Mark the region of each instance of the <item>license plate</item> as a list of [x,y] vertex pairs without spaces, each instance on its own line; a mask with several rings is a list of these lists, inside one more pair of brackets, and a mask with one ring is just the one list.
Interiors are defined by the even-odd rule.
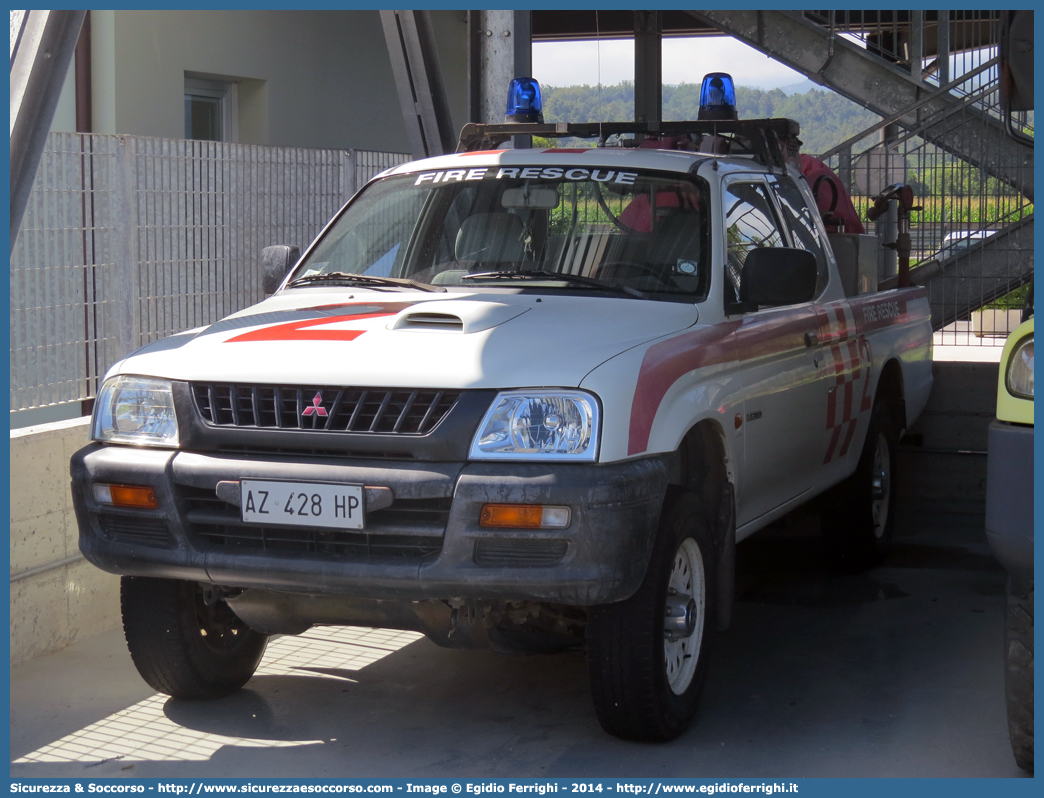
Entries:
[[241,493],[242,520],[246,523],[352,529],[364,529],[363,485],[259,480],[241,480]]

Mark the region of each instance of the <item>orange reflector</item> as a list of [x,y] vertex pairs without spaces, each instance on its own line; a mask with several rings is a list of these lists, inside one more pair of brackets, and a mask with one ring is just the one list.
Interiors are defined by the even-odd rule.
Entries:
[[159,506],[153,487],[144,486],[110,485],[112,503],[116,506],[155,509]]
[[480,513],[480,527],[531,528],[564,528],[569,527],[570,511],[568,507],[508,504],[485,504]]
[[542,518],[542,507],[531,505],[516,505],[488,504],[483,506],[480,517],[480,525],[486,527],[509,527],[540,528]]

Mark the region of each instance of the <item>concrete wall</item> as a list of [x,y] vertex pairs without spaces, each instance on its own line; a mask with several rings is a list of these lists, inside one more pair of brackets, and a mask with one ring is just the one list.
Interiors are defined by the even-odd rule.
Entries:
[[119,624],[118,577],[99,570],[82,559],[44,571],[42,567],[78,556],[77,532],[69,486],[68,465],[72,453],[87,443],[89,419],[85,418],[17,430],[10,433],[10,466],[11,650],[11,665],[58,650]]
[[[405,152],[409,149],[378,11],[119,11],[92,11],[93,124],[96,132],[175,138],[184,138],[184,77],[189,74],[239,82],[239,138],[240,142],[314,148],[352,148]],[[431,11],[454,125],[458,130],[466,120],[466,27],[463,11]]]

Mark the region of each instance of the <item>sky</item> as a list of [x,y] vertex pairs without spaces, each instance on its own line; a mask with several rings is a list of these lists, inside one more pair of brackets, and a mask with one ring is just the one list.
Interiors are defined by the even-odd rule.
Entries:
[[[663,84],[700,83],[707,72],[723,71],[730,73],[738,85],[769,89],[803,83],[805,77],[729,36],[692,38],[664,38],[662,48]],[[534,42],[533,47],[533,76],[540,84],[555,86],[597,84],[612,85],[634,78],[634,44],[632,39],[573,42]]]

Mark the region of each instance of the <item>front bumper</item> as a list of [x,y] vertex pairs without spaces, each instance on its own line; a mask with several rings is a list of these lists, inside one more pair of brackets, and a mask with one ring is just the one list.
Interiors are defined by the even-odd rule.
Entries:
[[1033,508],[1034,504],[1033,463],[1033,427],[994,420],[989,427],[988,447],[986,514],[987,539],[996,557],[1007,570],[1022,578],[1033,578]]
[[[384,600],[467,599],[538,600],[581,607],[622,600],[636,591],[646,570],[667,482],[668,462],[660,456],[618,464],[429,463],[294,457],[201,454],[92,444],[73,455],[71,471],[81,550],[89,561],[108,572],[201,581],[227,586]],[[243,525],[236,509],[218,499],[217,482],[250,477],[348,483],[391,488],[395,502],[388,508],[367,514],[366,534]],[[478,522],[482,505],[490,502],[565,505],[573,509],[569,528],[561,530],[482,529]],[[160,509],[134,510],[98,505],[93,496],[92,483],[148,485],[154,488]]]

